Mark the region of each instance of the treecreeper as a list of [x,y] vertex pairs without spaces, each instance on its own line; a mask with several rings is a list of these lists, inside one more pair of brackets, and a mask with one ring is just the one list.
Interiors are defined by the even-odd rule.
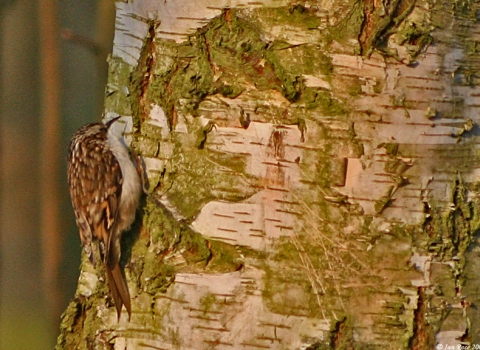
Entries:
[[99,249],[100,256],[105,267],[106,275],[119,320],[124,304],[130,320],[131,314],[131,303],[129,289],[124,275],[120,265],[122,233],[128,230],[134,222],[141,192],[141,181],[133,161],[128,147],[116,136],[111,132],[110,127],[121,117],[117,117],[105,123],[94,123],[83,126],[75,132],[69,145],[67,174],[70,193],[81,241],[85,251],[91,263],[96,267],[95,249]]

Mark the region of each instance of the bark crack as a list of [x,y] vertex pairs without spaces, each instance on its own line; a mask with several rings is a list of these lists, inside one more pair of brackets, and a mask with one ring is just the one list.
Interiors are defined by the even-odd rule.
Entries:
[[427,320],[425,315],[427,311],[427,297],[425,293],[424,287],[418,287],[418,294],[417,307],[414,313],[414,323],[413,336],[411,339],[409,348],[413,350],[431,349],[435,346],[435,341],[432,329]]
[[153,20],[148,20],[148,34],[146,38],[145,48],[146,52],[145,63],[145,72],[142,79],[140,83],[140,94],[139,103],[141,112],[140,119],[143,121],[148,115],[148,96],[149,86],[151,83],[153,78],[153,74],[152,72],[156,62],[156,54],[155,33],[158,23]]

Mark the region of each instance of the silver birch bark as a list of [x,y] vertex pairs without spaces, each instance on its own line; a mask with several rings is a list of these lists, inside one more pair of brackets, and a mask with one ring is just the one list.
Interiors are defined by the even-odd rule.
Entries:
[[217,0],[146,0],[117,3],[116,31],[105,102],[106,115],[123,115],[128,139],[145,162],[149,192],[141,208],[138,223],[124,242],[125,270],[132,296],[133,316],[129,323],[125,314],[118,324],[102,271],[95,271],[84,258],[77,294],[64,315],[57,348],[94,349],[402,349],[480,343],[478,295],[479,160],[478,121],[479,97],[478,85],[479,39],[478,3],[473,1],[395,0],[332,1],[326,0],[299,2],[264,0],[253,2]]

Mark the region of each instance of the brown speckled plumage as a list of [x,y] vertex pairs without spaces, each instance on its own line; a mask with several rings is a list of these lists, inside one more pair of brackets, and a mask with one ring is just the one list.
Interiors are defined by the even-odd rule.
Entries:
[[71,197],[77,224],[84,249],[91,262],[96,264],[94,250],[98,242],[100,250],[100,255],[105,265],[107,278],[119,319],[122,307],[124,304],[130,319],[131,311],[131,305],[128,287],[119,265],[121,252],[120,241],[122,232],[128,229],[134,220],[140,194],[140,180],[130,159],[128,149],[117,139],[112,135],[108,133],[108,129],[113,120],[106,125],[101,123],[89,124],[80,128],[74,135],[70,144],[68,156],[68,179]]

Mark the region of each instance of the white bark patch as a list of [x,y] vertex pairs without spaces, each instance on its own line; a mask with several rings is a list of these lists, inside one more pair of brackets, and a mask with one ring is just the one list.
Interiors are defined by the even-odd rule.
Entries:
[[162,107],[158,105],[154,104],[156,105],[152,105],[149,115],[149,123],[158,126],[162,128],[162,136],[165,140],[167,138],[170,132],[169,131],[169,127],[167,118]]
[[[180,342],[180,348],[189,348],[195,343],[194,349],[209,349],[213,341],[221,346],[236,349],[248,347],[299,349],[311,345],[313,341],[325,340],[328,335],[331,326],[329,321],[309,319],[291,315],[282,315],[271,312],[264,304],[262,296],[262,271],[250,268],[245,271],[218,275],[177,274],[175,282],[165,295],[157,295],[155,310],[165,325],[170,324],[171,320],[175,320],[175,336]],[[170,348],[172,333],[168,327],[164,330],[157,330],[167,338],[161,346]]]
[[281,236],[290,236],[294,234],[294,227],[297,216],[282,209],[286,196],[282,193],[266,190],[258,193],[250,198],[248,203],[237,203],[211,202],[204,206],[201,212],[193,224],[194,228],[205,236],[222,241],[234,245],[247,246],[257,250],[264,250]]
[[[375,202],[380,199],[381,195],[386,194],[392,186],[395,188],[396,184],[392,179],[392,174],[385,172],[385,162],[390,159],[379,150],[375,156],[369,159],[362,157],[361,159],[349,158],[347,168],[346,183],[344,187],[338,187],[337,190],[348,197],[350,202],[359,203],[362,207],[367,215],[376,215]],[[403,211],[408,209],[409,215],[402,218],[408,223],[415,224],[424,218],[423,209],[423,203],[421,200],[421,188],[408,188],[408,186],[403,188],[398,188],[393,195],[394,206],[386,209],[387,218],[394,217],[402,217]]]
[[[124,313],[116,331],[104,331],[108,339],[114,339],[115,349],[134,349],[146,347],[169,349],[173,348],[203,350],[211,349],[213,343],[222,349],[262,348],[275,349],[305,349],[315,343],[327,341],[332,327],[331,321],[292,315],[284,315],[270,311],[266,305],[262,296],[263,284],[263,271],[253,268],[247,268],[237,272],[222,274],[192,274],[180,273],[176,275],[175,280],[166,293],[158,293],[153,301],[148,294],[134,295],[133,303],[147,308],[154,302],[153,321],[162,326],[154,329],[151,336],[146,333],[124,332],[128,330],[144,326],[146,314],[133,314],[129,323]],[[117,324],[115,312],[112,307],[111,312],[102,311],[101,315],[106,323]],[[293,289],[290,297],[295,298],[295,293]]]
[[[458,330],[441,331],[436,334],[435,337],[437,344],[442,345],[442,348],[449,349],[460,349],[464,348],[468,349],[467,345],[462,345],[465,347],[461,347],[460,343],[458,339],[461,339],[465,332],[466,327],[467,329],[467,323],[458,325]],[[441,347],[436,347],[439,349]]]
[[412,256],[410,261],[416,269],[423,273],[423,279],[415,279],[411,281],[413,286],[420,287],[428,287],[431,283],[429,274],[432,257],[425,255],[419,255],[416,251]]
[[243,7],[241,5],[276,7],[285,6],[288,2],[283,0],[279,1],[271,0],[260,0],[253,3],[245,1],[231,0],[213,0],[198,2],[187,0],[162,1],[154,0],[145,0],[147,1],[116,2],[116,26],[114,42],[113,55],[119,57],[132,66],[136,66],[139,58],[141,49],[148,30],[148,20],[158,21],[155,35],[159,38],[174,40],[179,43],[184,41],[199,28],[207,24],[209,20],[221,14],[223,8]]
[[328,90],[332,89],[329,83],[324,79],[325,78],[320,76],[306,75],[302,75],[305,80],[305,86],[310,87],[316,87],[323,88]]
[[[374,54],[369,59],[343,54],[334,54],[332,60],[335,72],[340,75],[357,76],[365,93],[355,97],[355,108],[360,117],[354,123],[355,134],[363,142],[365,154],[361,159],[348,159],[346,186],[337,188],[339,192],[347,196],[351,202],[359,203],[366,214],[375,215],[375,203],[395,184],[392,180],[392,174],[385,171],[385,163],[393,158],[382,148],[377,148],[383,143],[415,146],[417,150],[412,153],[412,167],[403,174],[408,180],[408,184],[396,188],[389,204],[381,214],[388,219],[399,219],[409,224],[419,224],[424,218],[423,206],[427,196],[437,198],[442,202],[450,197],[450,190],[446,183],[447,174],[432,179],[433,169],[442,168],[442,164],[433,157],[439,145],[454,145],[458,143],[460,135],[469,129],[469,119],[476,121],[468,107],[462,116],[452,116],[455,95],[465,90],[461,95],[465,100],[464,104],[474,103],[475,97],[462,86],[456,86],[456,94],[451,91],[449,77],[438,74],[442,63],[455,66],[455,62],[461,58],[460,50],[454,50],[451,55],[443,56],[435,46],[430,46],[426,53],[421,56],[421,65],[413,67],[389,62],[388,69],[382,56]],[[370,83],[374,81],[382,84],[376,87]],[[473,180],[474,176],[466,174],[465,178]],[[473,171],[478,176],[479,171]],[[416,107],[409,107],[414,103]]]
[[[297,126],[285,126],[281,127],[268,123],[260,123],[252,122],[247,129],[231,127],[219,127],[217,132],[212,133],[212,141],[209,147],[218,151],[230,153],[238,153],[240,149],[242,154],[248,156],[247,173],[260,178],[263,178],[267,186],[285,188],[295,185],[300,177],[299,169],[295,161],[301,154],[301,149],[295,146],[301,146],[301,134]],[[275,141],[275,135],[282,139]]]
[[193,224],[196,230],[208,237],[218,239],[230,244],[248,246],[255,249],[263,250],[281,236],[291,236],[294,231],[294,226],[299,212],[294,207],[300,204],[292,198],[290,191],[300,184],[301,174],[297,160],[302,156],[301,149],[296,147],[300,145],[301,134],[297,127],[279,127],[269,123],[260,123],[252,122],[248,129],[228,127],[218,127],[216,132],[212,132],[212,140],[208,147],[222,152],[233,153],[241,149],[243,154],[248,157],[246,173],[262,179],[266,188],[242,203],[211,202],[204,206]]
[[85,271],[81,271],[81,274],[79,278],[79,281],[77,293],[86,297],[88,297],[92,295],[95,289],[98,282],[98,278],[95,272]]
[[145,164],[145,169],[147,173],[148,178],[155,178],[157,173],[162,169],[163,169],[165,165],[165,161],[162,159],[155,158],[151,157],[144,157],[142,158]]

